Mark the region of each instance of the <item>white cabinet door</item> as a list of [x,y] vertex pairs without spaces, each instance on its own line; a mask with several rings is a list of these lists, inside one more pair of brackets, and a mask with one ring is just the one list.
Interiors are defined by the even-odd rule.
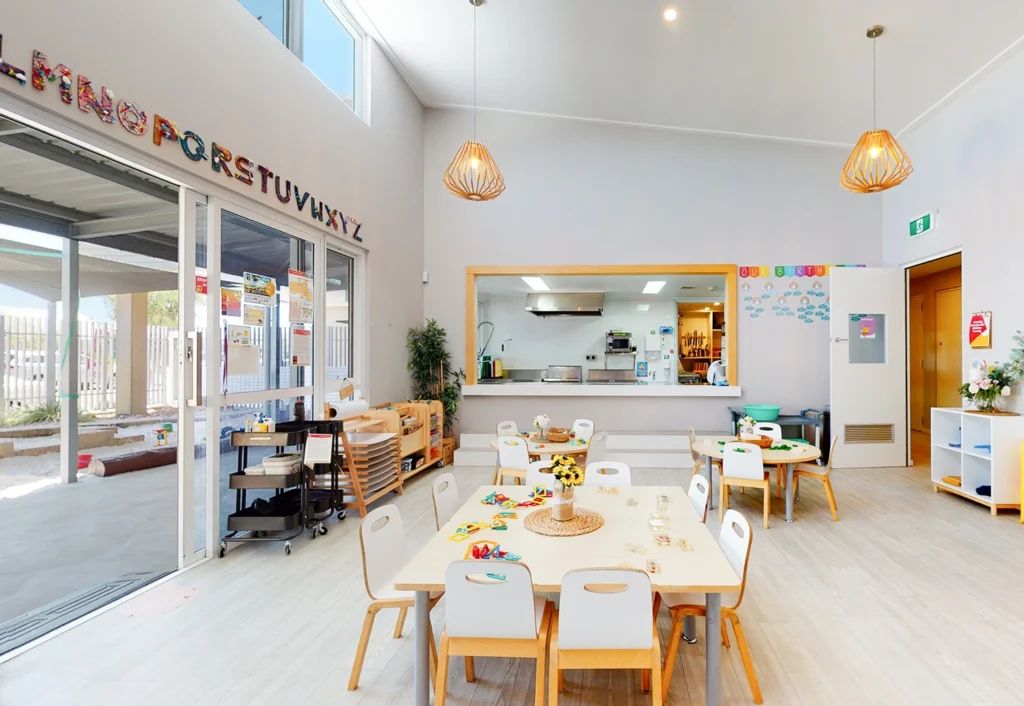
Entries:
[[907,466],[907,435],[906,318],[905,270],[899,269],[860,268],[832,268],[830,274],[831,430],[839,438],[834,465],[839,468]]

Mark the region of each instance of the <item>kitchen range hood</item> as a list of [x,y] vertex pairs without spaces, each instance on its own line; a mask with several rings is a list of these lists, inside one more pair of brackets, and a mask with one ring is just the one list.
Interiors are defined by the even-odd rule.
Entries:
[[604,308],[604,292],[582,292],[580,293],[531,293],[527,295],[526,310],[538,316],[601,316]]

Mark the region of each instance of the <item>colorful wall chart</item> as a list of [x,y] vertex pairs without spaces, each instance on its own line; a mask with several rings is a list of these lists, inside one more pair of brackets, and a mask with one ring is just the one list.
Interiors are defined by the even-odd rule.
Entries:
[[[764,282],[743,281],[739,288],[741,312],[753,319],[772,317],[795,320],[806,324],[830,320],[830,298],[826,288],[829,271],[836,267],[864,267],[864,265],[797,265],[789,266],[778,265],[774,266],[740,266],[739,276],[745,280],[760,279]],[[806,278],[814,278],[809,283]]]

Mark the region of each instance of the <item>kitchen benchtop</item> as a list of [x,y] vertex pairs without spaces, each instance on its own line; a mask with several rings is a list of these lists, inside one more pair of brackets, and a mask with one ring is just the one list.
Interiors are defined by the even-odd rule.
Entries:
[[462,386],[464,396],[524,397],[741,397],[741,388],[737,386],[723,386],[668,384],[548,383],[526,382],[488,383]]

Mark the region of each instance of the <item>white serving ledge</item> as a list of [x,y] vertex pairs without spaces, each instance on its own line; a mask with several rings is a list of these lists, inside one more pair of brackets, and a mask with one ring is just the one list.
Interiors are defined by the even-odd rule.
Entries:
[[740,397],[742,389],[738,386],[681,385],[576,384],[509,383],[505,384],[483,384],[462,386],[464,396],[513,397]]

